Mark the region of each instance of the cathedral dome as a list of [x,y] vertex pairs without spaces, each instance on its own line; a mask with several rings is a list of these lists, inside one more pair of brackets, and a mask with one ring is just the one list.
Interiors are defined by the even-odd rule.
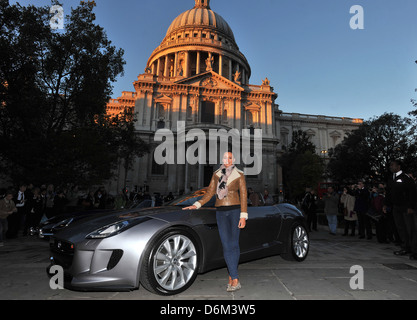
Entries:
[[196,27],[201,27],[211,29],[215,32],[217,32],[229,38],[235,43],[234,35],[232,30],[226,21],[218,14],[211,10],[209,5],[209,1],[199,1],[197,0],[194,8],[183,13],[178,16],[172,23],[168,29],[166,36],[166,39],[170,37],[172,33],[175,33],[181,29],[184,29]]
[[248,62],[245,57],[239,50],[232,30],[228,23],[218,14],[211,10],[210,5],[210,0],[195,0],[195,6],[191,9],[184,12],[175,18],[169,27],[163,40],[159,46],[154,50],[149,59],[147,64],[146,71],[165,78],[188,77],[211,70],[231,80],[235,79],[243,84],[248,83],[251,74],[251,70]]

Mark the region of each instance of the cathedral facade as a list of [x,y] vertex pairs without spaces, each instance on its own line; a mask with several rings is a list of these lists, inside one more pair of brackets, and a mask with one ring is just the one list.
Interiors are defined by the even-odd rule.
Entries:
[[[157,131],[165,129],[177,136],[181,127],[187,132],[198,128],[207,135],[213,130],[229,132],[235,129],[239,132],[248,131],[252,137],[261,130],[262,134],[262,153],[250,154],[262,163],[262,170],[257,174],[247,176],[247,184],[255,190],[261,191],[266,188],[272,193],[278,193],[282,186],[282,170],[276,161],[291,141],[293,131],[300,130],[306,131],[317,148],[317,152],[326,158],[328,150],[341,142],[347,133],[357,129],[361,123],[361,119],[340,118],[315,115],[290,114],[282,112],[276,102],[278,95],[266,77],[261,84],[250,84],[251,68],[244,54],[240,52],[232,30],[226,21],[210,8],[210,0],[195,0],[195,6],[173,20],[162,42],[151,54],[144,71],[133,84],[134,91],[124,91],[121,97],[110,100],[107,106],[108,113],[115,115],[130,107],[137,115],[136,129],[137,135],[153,146],[153,151],[160,144],[154,138]],[[177,194],[194,190],[207,186],[214,170],[220,166],[206,161],[195,164],[184,163],[172,164],[159,164],[155,161],[154,152],[136,160],[132,169],[125,175],[125,171],[120,164],[115,180],[110,182],[109,189],[113,193],[125,187],[139,190],[143,189],[164,194],[171,192]],[[247,163],[243,158],[238,165],[242,170]],[[187,142],[188,147],[193,142]]]

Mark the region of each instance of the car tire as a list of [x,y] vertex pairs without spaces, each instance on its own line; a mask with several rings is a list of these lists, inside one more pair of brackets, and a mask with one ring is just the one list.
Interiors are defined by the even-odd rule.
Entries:
[[169,296],[178,294],[188,289],[193,283],[197,276],[199,265],[199,245],[195,237],[188,230],[176,229],[166,232],[152,241],[145,253],[141,269],[140,282],[144,288],[153,293],[164,296]]
[[295,261],[300,262],[304,261],[307,257],[309,252],[310,245],[309,236],[307,231],[303,223],[299,222],[295,222],[291,227],[287,242],[287,248],[286,253],[282,254],[282,258],[289,261]]

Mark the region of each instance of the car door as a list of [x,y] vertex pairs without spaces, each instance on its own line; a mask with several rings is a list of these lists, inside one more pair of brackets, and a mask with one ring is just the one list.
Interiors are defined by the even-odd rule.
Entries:
[[247,223],[246,228],[242,230],[240,238],[241,248],[242,253],[243,252],[262,248],[266,248],[272,245],[277,240],[281,226],[281,221],[279,212],[275,206],[264,206],[260,207],[248,207],[248,213],[249,217]]

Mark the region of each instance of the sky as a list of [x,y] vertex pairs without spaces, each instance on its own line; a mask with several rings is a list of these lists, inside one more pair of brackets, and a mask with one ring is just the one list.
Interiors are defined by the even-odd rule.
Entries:
[[[268,78],[278,96],[276,102],[283,112],[369,119],[390,111],[405,117],[413,108],[410,99],[417,99],[417,40],[417,0],[269,0],[210,0],[211,9],[224,18],[232,29],[241,52],[245,55],[252,69],[250,84],[260,85],[263,79]],[[114,83],[113,98],[121,96],[122,91],[134,91],[133,84],[139,74],[143,73],[148,59],[155,48],[161,43],[172,21],[180,14],[194,7],[194,0],[96,0],[95,12],[98,24],[104,28],[109,38],[116,47],[125,49],[125,73]],[[353,5],[360,5],[363,9],[363,29],[351,29],[351,19],[355,20],[357,12],[349,13]],[[65,14],[70,14],[71,8],[79,5],[79,0],[61,0]],[[19,0],[22,6],[30,4],[45,6],[51,5],[50,0]],[[11,5],[17,1],[10,0]]]

